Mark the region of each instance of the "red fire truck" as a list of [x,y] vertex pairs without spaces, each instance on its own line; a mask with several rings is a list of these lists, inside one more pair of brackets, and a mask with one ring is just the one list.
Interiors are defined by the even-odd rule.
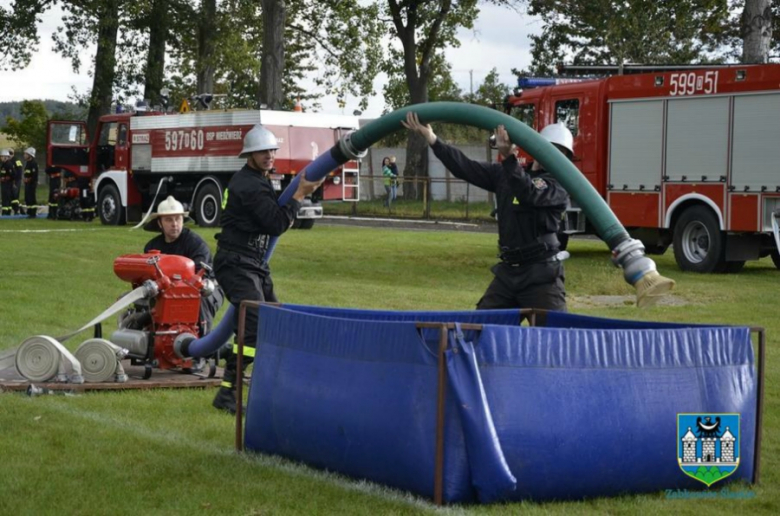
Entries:
[[[575,162],[634,238],[642,240],[648,252],[662,254],[672,243],[677,263],[682,270],[705,272],[737,272],[747,261],[770,255],[780,269],[780,236],[777,228],[780,217],[780,162],[776,153],[780,144],[780,65],[735,65],[726,67],[694,67],[581,80],[519,79],[519,87],[507,100],[506,111],[536,130],[561,120],[574,134]],[[567,233],[589,233],[592,228],[576,205],[568,213]]]
[[[215,111],[175,114],[147,111],[114,114],[100,117],[95,136],[89,142],[84,121],[53,121],[49,123],[47,165],[69,171],[77,177],[92,178],[97,212],[103,224],[116,225],[139,220],[160,200],[172,195],[185,205],[199,225],[209,227],[219,225],[223,194],[231,176],[243,166],[246,161],[238,158],[245,133],[260,122],[276,135],[280,147],[276,154],[275,171],[270,177],[275,189],[280,193],[301,169],[335,144],[342,134],[358,129],[358,117],[263,110]],[[359,197],[359,163],[350,162],[329,176],[323,186],[301,208],[297,225],[304,229],[309,229],[322,214],[321,200],[338,200],[357,201]]]

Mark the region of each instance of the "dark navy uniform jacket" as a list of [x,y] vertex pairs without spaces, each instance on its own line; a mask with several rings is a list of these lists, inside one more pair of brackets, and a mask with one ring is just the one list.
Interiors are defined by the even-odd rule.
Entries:
[[[514,155],[498,163],[482,163],[469,159],[459,150],[437,140],[431,147],[437,157],[453,175],[474,185],[496,194],[499,234],[499,247],[503,249],[521,249],[539,241],[540,237],[557,234],[568,203],[568,193],[550,173],[544,170],[534,173],[524,170]],[[546,254],[552,256],[557,253],[558,249],[550,249]]]
[[290,228],[300,207],[300,203],[292,198],[283,206],[279,206],[272,184],[263,172],[245,165],[238,173],[234,174],[229,183],[227,193],[227,201],[223,207],[221,219],[222,232],[216,236],[220,246],[230,250],[252,254],[263,252],[267,245],[269,237],[280,235]]

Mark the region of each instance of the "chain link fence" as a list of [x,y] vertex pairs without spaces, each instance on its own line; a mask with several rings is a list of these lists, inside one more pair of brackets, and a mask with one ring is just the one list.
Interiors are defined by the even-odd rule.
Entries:
[[[491,221],[494,204],[493,194],[454,177],[428,148],[428,177],[416,176],[406,169],[406,148],[372,148],[361,163],[360,180],[360,202],[323,202],[325,215],[337,215],[460,220]],[[495,160],[495,153],[485,144],[457,146],[469,158],[483,162]],[[395,189],[390,188],[390,196],[385,186],[386,181],[382,174],[382,162],[385,157],[396,157],[399,174]]]

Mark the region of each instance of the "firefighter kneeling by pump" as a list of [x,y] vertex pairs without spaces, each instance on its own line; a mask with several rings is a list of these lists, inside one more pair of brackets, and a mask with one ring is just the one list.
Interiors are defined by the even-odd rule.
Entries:
[[172,350],[174,341],[181,335],[190,335],[194,338],[205,336],[210,330],[215,316],[223,303],[224,294],[215,281],[211,270],[212,256],[209,247],[199,235],[183,226],[188,213],[174,197],[170,196],[158,205],[157,211],[144,226],[145,230],[161,233],[146,244],[142,255],[129,255],[121,257],[115,262],[115,272],[121,278],[131,282],[136,288],[148,280],[156,281],[157,287],[154,295],[135,302],[134,306],[120,317],[119,329],[112,336],[112,342],[130,350],[130,357],[145,364],[152,362],[165,369],[180,367],[187,372],[198,369],[198,364],[175,356]]

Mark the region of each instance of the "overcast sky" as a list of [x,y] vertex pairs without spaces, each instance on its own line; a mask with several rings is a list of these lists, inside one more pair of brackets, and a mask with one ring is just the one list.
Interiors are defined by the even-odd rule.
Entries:
[[[481,13],[473,31],[462,30],[458,33],[462,47],[446,51],[447,60],[452,64],[453,77],[463,91],[468,93],[470,86],[470,71],[473,71],[473,81],[475,89],[494,66],[498,70],[501,81],[511,87],[515,86],[515,78],[511,73],[512,68],[524,68],[530,64],[530,41],[527,34],[540,32],[540,24],[534,20],[509,9],[488,5],[482,7]],[[74,88],[81,94],[91,87],[92,80],[85,71],[80,74],[73,73],[69,61],[53,53],[51,36],[62,18],[61,10],[52,10],[43,16],[41,28],[41,42],[39,50],[33,57],[30,64],[26,69],[14,72],[0,71],[0,102],[34,99],[49,99],[65,101]],[[380,115],[385,104],[380,91],[386,79],[383,75],[376,78],[375,87],[378,95],[373,98],[363,116],[372,117]],[[325,98],[321,100],[323,113],[342,113],[334,98]],[[350,113],[358,107],[357,99],[350,98],[343,112]],[[9,6],[13,0],[0,0],[0,5]],[[89,53],[94,57],[94,49],[87,49]]]

